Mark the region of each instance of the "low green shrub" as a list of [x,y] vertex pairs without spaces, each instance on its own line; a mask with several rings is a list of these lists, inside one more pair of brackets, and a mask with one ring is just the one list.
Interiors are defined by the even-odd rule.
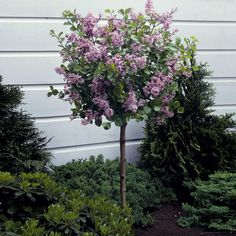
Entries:
[[224,231],[236,232],[236,173],[222,172],[217,172],[217,173],[210,175],[208,181],[203,181],[197,180],[195,186],[195,191],[190,194],[194,197],[194,201],[192,205],[187,203],[183,204],[183,209],[187,212],[187,216],[183,217],[178,220],[179,225],[184,227],[197,226],[201,226],[206,227],[210,229]]
[[7,235],[40,236],[79,235],[89,236],[108,235],[117,235],[121,236],[126,235],[132,235],[132,223],[131,210],[128,208],[122,209],[118,206],[109,202],[104,197],[98,196],[91,198],[86,197],[78,191],[72,191],[60,186],[47,175],[40,173],[23,173],[18,176],[13,176],[8,172],[0,172],[0,235]]
[[[65,165],[54,167],[53,178],[61,184],[71,189],[75,189],[82,190],[86,195],[91,196],[98,193],[117,203],[120,203],[119,184],[119,160],[104,160],[101,155],[96,158],[91,156],[88,160],[82,160],[74,161]],[[142,170],[131,164],[127,164],[127,201],[132,210],[134,218],[136,224],[144,226],[150,224],[152,221],[149,212],[152,208],[156,208],[159,204],[175,200],[175,197],[172,191],[163,187],[160,181],[151,178],[151,177],[147,172]]]

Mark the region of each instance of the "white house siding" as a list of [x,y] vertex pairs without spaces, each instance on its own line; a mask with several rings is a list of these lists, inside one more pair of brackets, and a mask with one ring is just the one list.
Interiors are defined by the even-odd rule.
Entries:
[[[28,0],[0,0],[0,73],[4,78],[4,83],[21,85],[25,93],[25,105],[22,107],[35,117],[37,127],[45,132],[48,137],[54,137],[48,146],[55,156],[54,164],[62,164],[72,159],[83,158],[101,153],[108,158],[116,158],[119,154],[119,130],[113,126],[109,132],[94,126],[81,126],[78,120],[70,121],[68,117],[70,113],[70,105],[54,97],[49,99],[46,95],[50,84],[55,85],[59,88],[63,87],[62,79],[54,73],[54,69],[60,62],[56,40],[49,36],[50,28],[59,31],[65,31],[61,14],[64,9],[74,9],[83,14],[90,12],[97,14],[108,8],[117,9],[131,7],[139,11],[144,11],[144,0],[40,0],[36,1]],[[213,73],[208,79],[216,87],[215,109],[218,114],[236,111],[236,9],[236,0],[154,0],[155,7],[161,12],[177,7],[178,11],[175,15],[174,27],[180,29],[179,36],[186,36],[194,35],[199,39],[198,54],[199,61],[208,62]],[[143,135],[143,125],[130,121],[127,134],[127,156],[130,161],[134,160],[137,155],[137,148]]]

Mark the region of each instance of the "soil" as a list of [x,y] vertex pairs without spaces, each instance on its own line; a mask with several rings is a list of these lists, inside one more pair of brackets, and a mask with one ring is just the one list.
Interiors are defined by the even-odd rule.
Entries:
[[225,233],[219,232],[207,232],[206,230],[197,228],[183,228],[178,226],[176,222],[177,218],[178,218],[184,214],[181,210],[181,207],[177,206],[173,206],[167,205],[161,207],[154,212],[153,216],[155,220],[154,224],[150,227],[145,229],[139,228],[141,229],[136,229],[135,235],[138,236],[236,236],[236,234]]

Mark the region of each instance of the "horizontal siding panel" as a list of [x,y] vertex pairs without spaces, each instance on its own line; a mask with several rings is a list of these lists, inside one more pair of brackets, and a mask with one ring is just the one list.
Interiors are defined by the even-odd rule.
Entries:
[[[5,52],[10,51],[51,51],[58,50],[57,43],[55,39],[49,36],[49,30],[54,29],[58,32],[67,30],[67,27],[63,27],[61,22],[52,22],[49,20],[44,22],[38,21],[29,21],[23,22],[18,22],[4,21],[0,23],[0,32],[1,36],[0,41],[0,50]],[[236,49],[236,44],[234,39],[236,38],[236,24],[227,24],[221,25],[218,23],[211,23],[207,24],[201,23],[183,23],[179,22],[175,23],[174,27],[179,29],[179,36],[188,37],[194,34],[199,40],[199,49],[206,50],[212,49],[213,50],[218,49],[222,50],[227,49]]]
[[[99,5],[97,0],[88,0],[84,1],[72,0],[67,1],[63,0],[42,0],[38,1],[26,0],[0,0],[0,15],[7,17],[61,17],[61,12],[65,9],[76,9],[84,15],[88,12],[92,12],[96,14],[103,12],[103,10],[108,8],[113,9],[127,8],[131,7],[138,11],[144,12],[145,0],[132,0],[126,1],[122,0],[118,1],[103,0],[99,0]],[[216,0],[212,1],[206,0],[167,0],[154,0],[154,5],[158,12],[166,11],[177,7],[178,9],[175,18],[179,20],[204,20],[215,21],[213,20],[222,21],[236,21],[236,13],[235,15],[236,3],[234,0]]]
[[214,82],[214,86],[216,90],[215,100],[215,104],[218,105],[236,105],[236,95],[235,90],[236,92],[236,81],[234,82]]
[[235,68],[236,62],[236,52],[221,52],[218,51],[214,52],[198,52],[197,58],[198,60],[198,62],[202,62],[205,63],[206,61],[209,66],[209,70],[212,71],[212,77],[218,77],[222,78],[227,77],[234,77],[236,80],[236,66]]
[[34,117],[45,117],[70,115],[72,106],[69,103],[59,99],[55,96],[50,97],[50,99],[47,95],[48,90],[49,92],[49,87],[45,86],[42,90],[24,90],[26,87],[23,88],[23,90],[25,94],[24,99],[24,103],[26,103],[22,105],[22,109],[28,112]]
[[61,64],[61,59],[58,55],[58,53],[40,53],[36,54],[28,53],[0,53],[0,73],[4,78],[4,83],[19,85],[24,84],[45,84],[62,82],[62,80],[55,72],[54,68]]
[[[62,118],[54,119],[55,118],[48,119],[42,119],[36,120],[36,125],[39,129],[43,131],[48,138],[52,138],[51,142],[48,144],[48,148],[52,148],[72,146],[80,145],[93,144],[97,144],[99,143],[119,141],[119,128],[112,125],[112,128],[108,130],[104,130],[102,127],[98,127],[94,125],[89,125],[85,126],[81,125],[81,124],[79,119],[71,121],[68,116],[68,118]],[[138,123],[133,120],[128,123],[127,129],[127,140],[135,140],[143,138],[143,123]]]
[[[49,150],[53,154],[54,158],[52,159],[52,163],[55,165],[61,165],[73,160],[84,159],[88,159],[91,155],[96,156],[100,154],[102,154],[105,158],[110,159],[114,159],[119,157],[120,156],[119,151],[119,142],[115,142],[111,144],[105,144],[86,146],[82,147],[62,148]],[[133,162],[137,161],[138,152],[138,148],[140,145],[140,141],[127,141],[126,144],[126,157],[128,162]]]
[[214,114],[219,115],[223,115],[227,113],[235,113],[234,117],[236,120],[236,105],[232,106],[228,106],[222,105],[224,106],[215,106],[213,107],[214,111]]

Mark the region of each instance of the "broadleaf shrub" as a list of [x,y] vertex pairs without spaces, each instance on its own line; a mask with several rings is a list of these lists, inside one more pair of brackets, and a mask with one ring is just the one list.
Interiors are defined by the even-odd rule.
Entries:
[[120,236],[127,235],[132,235],[132,225],[133,221],[131,216],[131,212],[129,208],[122,209],[116,205],[111,203],[102,196],[97,196],[93,198],[85,197],[80,191],[72,191],[60,186],[45,173],[23,173],[17,176],[13,176],[8,172],[0,172],[0,235],[44,236],[75,235],[93,236],[104,235],[115,235]]
[[185,59],[185,65],[191,69],[191,76],[187,79],[183,76],[178,79],[178,90],[175,97],[183,109],[182,113],[177,113],[163,124],[159,125],[151,118],[146,124],[145,133],[145,137],[140,149],[140,166],[148,170],[153,176],[162,177],[167,184],[173,186],[181,199],[186,194],[186,190],[183,186],[183,182],[187,179],[195,180],[197,178],[207,179],[208,175],[218,170],[228,170],[235,169],[236,165],[236,134],[227,130],[236,126],[236,123],[231,114],[219,116],[212,114],[211,106],[214,106],[214,91],[212,85],[203,79],[209,74],[206,64],[198,64],[196,61],[196,41],[185,39],[186,44],[179,45],[181,54],[187,54],[190,59]]
[[183,217],[178,220],[179,225],[184,227],[199,226],[207,227],[207,228],[219,231],[225,231],[236,232],[236,173],[224,172],[218,172],[209,176],[209,180],[205,181],[200,180],[196,181],[195,190],[190,194],[193,196],[194,200],[192,204],[187,203],[183,204],[183,209],[187,212],[187,216]]
[[[77,189],[83,191],[86,195],[91,196],[98,194],[100,194],[115,202],[119,202],[119,160],[104,160],[101,154],[96,158],[92,156],[87,160],[82,160],[74,161],[65,165],[54,167],[53,178],[61,184],[71,189]],[[137,168],[132,164],[127,164],[127,202],[132,209],[132,211],[136,225],[149,225],[152,221],[149,212],[152,208],[156,208],[159,204],[176,200],[175,196],[171,190],[163,187],[160,181],[151,178],[151,177],[147,172]]]
[[6,85],[2,85],[2,77],[0,77],[0,171],[9,171],[13,173],[42,171],[45,171],[47,165],[50,161],[51,157],[50,153],[44,150],[48,142],[46,138],[41,136],[41,132],[35,127],[33,122],[29,114],[25,113],[18,108],[22,101],[23,97],[23,93],[18,86],[14,86]]

